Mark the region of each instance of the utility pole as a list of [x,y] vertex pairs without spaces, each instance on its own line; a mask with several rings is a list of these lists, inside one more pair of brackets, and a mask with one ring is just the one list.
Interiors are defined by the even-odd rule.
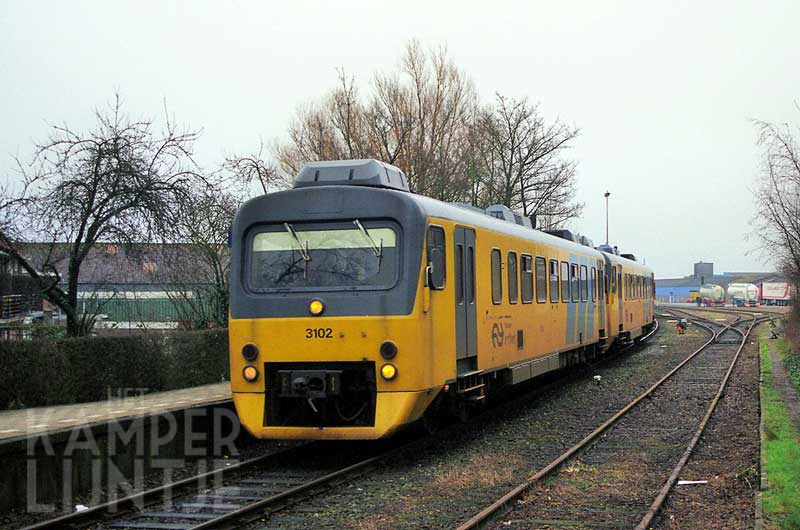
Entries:
[[606,245],[609,245],[609,200],[610,192],[606,191],[604,195],[605,199],[606,213]]

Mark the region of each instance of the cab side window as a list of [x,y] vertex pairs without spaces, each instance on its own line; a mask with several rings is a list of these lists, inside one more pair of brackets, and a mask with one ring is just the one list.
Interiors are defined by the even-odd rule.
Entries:
[[[432,268],[432,277],[434,281],[430,288],[438,290],[444,289],[446,280],[446,252],[445,233],[442,227],[432,225],[428,227],[427,240],[427,262]],[[458,259],[458,252],[455,257]]]

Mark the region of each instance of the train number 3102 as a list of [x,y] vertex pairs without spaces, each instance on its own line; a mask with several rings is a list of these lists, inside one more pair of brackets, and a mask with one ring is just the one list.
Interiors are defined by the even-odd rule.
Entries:
[[332,328],[306,328],[305,337],[307,339],[322,339],[333,338],[333,332]]

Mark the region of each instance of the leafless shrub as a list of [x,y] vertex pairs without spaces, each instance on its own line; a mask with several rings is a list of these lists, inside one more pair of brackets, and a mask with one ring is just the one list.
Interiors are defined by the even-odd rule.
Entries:
[[798,144],[799,129],[788,124],[775,124],[764,122],[756,122],[759,129],[759,144],[763,150],[762,167],[755,195],[757,214],[755,221],[756,232],[765,250],[783,269],[796,286],[800,277],[800,152]]

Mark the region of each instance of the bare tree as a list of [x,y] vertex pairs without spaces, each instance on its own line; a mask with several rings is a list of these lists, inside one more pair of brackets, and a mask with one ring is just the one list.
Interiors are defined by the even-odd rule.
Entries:
[[580,215],[583,205],[575,201],[575,162],[564,155],[579,134],[579,130],[558,121],[547,123],[536,106],[523,99],[508,98],[498,94],[494,105],[484,109],[475,123],[470,152],[471,173],[474,179],[471,190],[473,204],[484,206],[491,204],[503,204],[528,216],[536,215],[540,227],[548,229],[557,227]]
[[397,73],[374,75],[370,96],[362,99],[352,78],[340,70],[338,87],[326,96],[321,103],[311,104],[299,110],[288,131],[289,142],[277,147],[275,154],[284,172],[293,175],[308,161],[331,159],[377,158],[399,166],[405,171],[412,186],[420,193],[444,200],[467,200],[470,183],[467,174],[464,153],[468,144],[469,127],[477,105],[477,96],[471,81],[453,62],[444,48],[425,50],[416,40],[407,45]]
[[[157,132],[151,120],[132,120],[124,111],[119,95],[107,110],[96,111],[96,125],[88,132],[77,131],[67,126],[54,126],[48,140],[36,146],[35,154],[30,164],[20,166],[24,187],[14,196],[18,205],[8,226],[0,227],[0,245],[36,281],[44,298],[62,310],[66,317],[68,336],[87,335],[93,325],[97,313],[80,311],[78,290],[81,268],[88,254],[98,243],[146,241],[173,224],[175,214],[193,187],[206,184],[192,158],[192,149],[199,132],[179,128],[167,114],[163,130]],[[46,243],[44,252],[38,256],[27,255],[23,243],[25,239]]]
[[258,149],[254,152],[241,155],[231,155],[227,157],[222,165],[222,172],[228,174],[229,182],[244,185],[248,187],[252,184],[256,184],[260,187],[264,194],[288,187],[291,181],[287,179],[285,174],[280,172],[273,164],[265,160],[265,147],[263,141],[260,141]]
[[759,129],[759,144],[763,150],[762,168],[755,196],[758,215],[755,220],[756,233],[767,251],[785,270],[796,285],[800,282],[800,147],[797,142],[800,137],[800,128],[793,127],[788,124],[774,124],[760,121],[755,123]]

